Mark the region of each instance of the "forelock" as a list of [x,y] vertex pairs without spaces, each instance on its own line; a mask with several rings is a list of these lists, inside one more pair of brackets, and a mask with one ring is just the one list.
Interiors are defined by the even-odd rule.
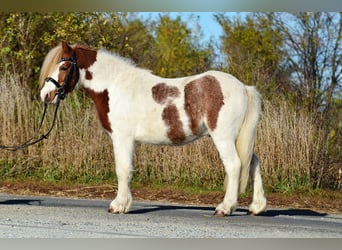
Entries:
[[60,44],[49,51],[44,60],[41,68],[39,80],[39,84],[42,86],[43,85],[46,78],[50,76],[55,69],[57,64],[60,60],[62,57],[62,48]]

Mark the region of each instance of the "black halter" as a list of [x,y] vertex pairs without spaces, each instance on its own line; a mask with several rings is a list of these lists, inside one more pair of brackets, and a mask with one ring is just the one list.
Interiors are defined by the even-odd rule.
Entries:
[[58,91],[57,93],[58,97],[60,100],[64,100],[69,90],[70,84],[71,78],[72,80],[73,75],[75,75],[74,78],[75,84],[78,82],[79,78],[79,70],[77,66],[76,54],[77,53],[73,52],[73,56],[68,58],[61,58],[61,60],[57,63],[68,61],[72,63],[71,66],[70,70],[65,80],[63,85],[60,85],[56,80],[51,77],[46,78],[45,82],[51,81],[56,87]]

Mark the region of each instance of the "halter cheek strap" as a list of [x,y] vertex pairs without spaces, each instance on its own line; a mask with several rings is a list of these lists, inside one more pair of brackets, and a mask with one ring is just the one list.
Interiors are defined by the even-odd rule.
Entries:
[[71,58],[62,58],[58,63],[68,61],[72,62],[72,64],[69,72],[65,80],[63,85],[60,85],[56,80],[51,77],[46,78],[45,82],[51,81],[56,87],[58,91],[58,93],[57,94],[59,99],[64,100],[68,92],[70,83],[71,80],[73,75],[75,75],[74,78],[75,84],[78,82],[79,78],[79,71],[77,65],[76,57],[76,53],[74,51],[73,53],[73,57]]

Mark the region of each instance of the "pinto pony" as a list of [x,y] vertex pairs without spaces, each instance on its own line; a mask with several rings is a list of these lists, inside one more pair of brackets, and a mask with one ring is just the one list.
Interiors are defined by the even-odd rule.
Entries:
[[130,189],[130,181],[132,177],[133,167],[132,161],[135,143],[147,143],[163,145],[184,145],[206,135],[211,136],[223,163],[226,175],[225,186],[226,191],[223,202],[216,207],[215,215],[222,216],[230,214],[235,210],[238,204],[238,193],[245,190],[250,175],[253,186],[253,200],[249,207],[249,212],[255,215],[266,210],[266,200],[264,193],[258,158],[253,152],[260,109],[260,96],[254,87],[246,86],[231,75],[217,71],[209,71],[201,74],[180,78],[169,79],[159,77],[144,69],[140,69],[127,60],[105,50],[96,50],[84,45],[76,45],[70,46],[63,41],[62,44],[52,49],[47,55],[42,66],[40,81],[43,86],[40,95],[42,100],[47,103],[55,103],[60,96],[58,92],[63,91],[62,99],[76,88],[83,88],[94,102],[101,124],[112,140],[114,147],[116,173],[118,180],[117,197],[110,203],[109,212],[114,213],[127,213],[132,203],[132,197]]

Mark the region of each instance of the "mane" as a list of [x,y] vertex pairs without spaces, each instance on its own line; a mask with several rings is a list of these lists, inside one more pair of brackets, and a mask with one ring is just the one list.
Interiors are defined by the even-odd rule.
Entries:
[[40,86],[42,86],[43,85],[46,78],[51,75],[56,66],[56,65],[61,58],[62,56],[62,49],[61,45],[58,45],[49,51],[49,52],[46,56],[43,62],[42,67],[40,72],[39,81]]
[[112,70],[116,70],[120,75],[122,71],[123,72],[127,73],[128,75],[135,74],[139,72],[143,74],[151,74],[151,70],[139,67],[131,58],[126,57],[122,56],[116,52],[110,51],[104,48],[101,48],[98,52],[103,56],[104,56],[109,59],[109,60],[115,64],[115,68]]

